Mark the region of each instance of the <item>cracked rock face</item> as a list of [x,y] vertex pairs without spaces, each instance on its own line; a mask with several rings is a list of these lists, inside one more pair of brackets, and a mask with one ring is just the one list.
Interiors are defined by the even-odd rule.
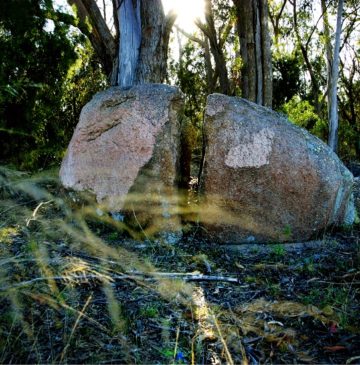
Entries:
[[[99,203],[112,212],[128,208],[132,210],[138,206],[143,206],[146,211],[150,200],[158,200],[154,204],[160,207],[160,216],[167,217],[171,216],[170,210],[171,200],[177,193],[175,187],[178,175],[180,129],[179,120],[183,104],[182,95],[178,88],[159,84],[138,85],[126,91],[115,87],[99,93],[83,108],[79,121],[61,166],[60,177],[64,186],[79,191],[89,191],[95,194]],[[138,212],[138,219],[142,218],[142,212]]]
[[219,242],[226,243],[303,241],[314,237],[331,224],[349,223],[353,218],[350,199],[353,177],[334,153],[321,141],[306,131],[290,123],[286,118],[268,109],[242,99],[218,94],[209,95],[205,115],[204,133],[206,142],[204,165],[200,185],[203,195],[203,204],[200,216],[200,220],[208,232]]

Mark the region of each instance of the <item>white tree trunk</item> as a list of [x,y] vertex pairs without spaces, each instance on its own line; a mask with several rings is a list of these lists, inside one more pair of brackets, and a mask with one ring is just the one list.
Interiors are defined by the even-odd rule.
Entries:
[[268,4],[267,0],[260,0],[260,8],[261,14],[260,18],[261,26],[261,33],[263,65],[263,105],[272,108],[273,90],[273,76],[272,65],[271,42],[271,37],[268,25],[269,13],[268,8]]
[[333,59],[331,67],[331,76],[329,84],[329,96],[328,100],[329,106],[328,105],[329,121],[329,136],[328,143],[331,149],[336,152],[338,143],[338,112],[337,91],[337,87],[339,71],[339,62],[340,44],[340,40],[342,24],[343,0],[339,0],[338,4],[337,17],[335,40]]
[[263,63],[262,50],[261,33],[260,14],[260,10],[258,5],[254,10],[255,16],[255,37],[256,71],[256,78],[257,90],[256,103],[263,106]]
[[118,85],[125,88],[134,85],[135,77],[138,64],[141,41],[141,25],[140,0],[132,1],[134,0],[123,0],[118,11],[119,27],[120,35],[119,42],[120,42],[119,51]]

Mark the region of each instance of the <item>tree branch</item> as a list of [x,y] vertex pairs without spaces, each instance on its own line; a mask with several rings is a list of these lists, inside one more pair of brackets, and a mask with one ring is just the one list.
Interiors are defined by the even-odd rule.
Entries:
[[169,11],[165,18],[165,31],[168,33],[170,33],[172,28],[173,27],[177,17],[177,14],[173,11]]
[[109,76],[112,71],[114,60],[117,56],[117,48],[118,46],[107,25],[101,14],[101,12],[96,3],[95,0],[67,0],[71,6],[75,5],[79,19],[83,27],[90,23],[91,27],[86,35],[87,35],[97,54],[102,64],[107,75]]
[[60,11],[56,11],[52,9],[45,12],[45,17],[50,20],[53,20],[54,22],[58,21],[67,25],[72,26],[79,29],[81,32],[89,38],[91,36],[91,32],[88,26],[83,22],[76,18],[70,14],[64,13]]
[[115,42],[118,43],[120,32],[119,28],[118,13],[118,6],[119,8],[118,0],[112,0],[113,8],[113,16],[115,29],[116,33],[114,39],[115,37]]
[[305,48],[308,49],[309,44],[311,40],[312,36],[316,29],[317,31],[318,27],[318,24],[321,19],[324,15],[324,11],[319,17],[316,23],[312,29],[309,36],[307,41],[305,45]]
[[230,18],[228,22],[224,28],[223,32],[220,34],[219,39],[219,46],[222,48],[224,45],[234,24],[234,19]]
[[182,29],[177,25],[175,25],[175,27],[179,32],[192,41],[197,43],[201,45],[204,49],[205,48],[205,44],[204,41],[197,37],[187,32]]
[[212,38],[211,34],[206,25],[202,23],[199,19],[196,19],[195,22],[196,26],[204,33],[204,35],[210,39]]

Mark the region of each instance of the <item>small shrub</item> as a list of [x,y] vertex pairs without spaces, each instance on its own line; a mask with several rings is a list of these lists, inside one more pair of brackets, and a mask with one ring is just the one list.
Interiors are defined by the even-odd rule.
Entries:
[[277,258],[283,258],[285,256],[286,252],[285,248],[283,244],[275,244],[274,246],[273,244],[271,251],[273,255]]

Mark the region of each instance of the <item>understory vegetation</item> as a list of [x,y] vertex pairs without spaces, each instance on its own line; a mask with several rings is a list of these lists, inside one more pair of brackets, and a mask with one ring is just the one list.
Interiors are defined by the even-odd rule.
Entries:
[[[69,9],[59,8],[54,0],[24,0],[19,7],[18,0],[9,0],[0,4],[0,134],[2,145],[0,160],[1,164],[10,164],[20,170],[31,171],[57,166],[63,157],[83,107],[95,93],[107,87],[109,82],[99,59],[77,18]],[[332,48],[336,2],[330,1],[302,1],[272,0],[268,2],[269,18],[269,29],[272,39],[272,60],[273,77],[272,107],[276,110],[287,115],[291,121],[310,131],[326,142],[329,134],[328,107],[328,61],[325,56],[327,50]],[[241,56],[236,12],[232,0],[206,0],[209,15],[194,34],[188,34],[179,26],[173,27],[166,82],[178,85],[185,95],[185,113],[193,141],[195,160],[201,153],[201,129],[207,94],[223,91],[219,79],[219,65],[213,50],[221,48],[222,72],[227,82],[227,94],[242,96],[242,74],[244,66]],[[360,108],[358,95],[360,91],[359,26],[359,8],[356,1],[346,1],[344,6],[338,89],[339,123],[339,157],[346,162],[359,160],[359,118]],[[215,40],[202,31],[212,26]],[[325,15],[329,23],[325,28]],[[325,29],[331,34],[326,36]]]
[[358,363],[360,358],[360,330],[358,324],[360,313],[360,234],[358,225],[348,230],[326,232],[314,242],[303,245],[250,245],[238,250],[202,240],[199,227],[192,228],[177,245],[170,245],[160,239],[140,241],[130,236],[123,224],[106,215],[98,216],[96,208],[86,196],[80,198],[62,188],[57,179],[57,171],[30,175],[3,168],[0,173],[1,215],[0,238],[0,335],[0,363],[208,363],[220,361],[230,363]]

